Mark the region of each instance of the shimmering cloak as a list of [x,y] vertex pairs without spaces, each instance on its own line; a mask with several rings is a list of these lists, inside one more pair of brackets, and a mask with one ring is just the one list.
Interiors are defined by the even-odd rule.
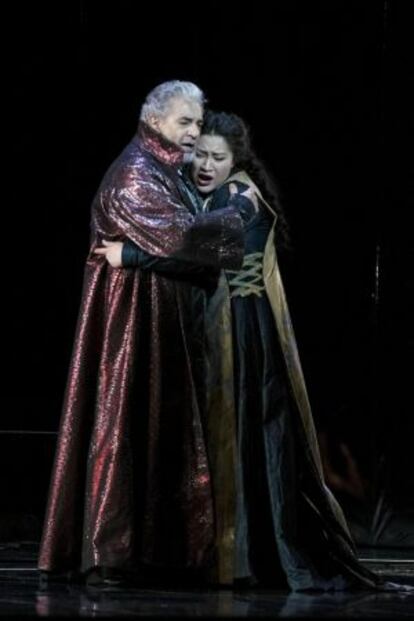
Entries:
[[235,208],[211,214],[195,214],[184,192],[178,168],[182,163],[182,152],[142,122],[137,134],[106,173],[92,205],[91,245],[85,268],[83,291],[64,401],[39,558],[39,569],[48,570],[89,569],[96,566],[129,567],[139,562],[170,567],[201,567],[207,560],[215,537],[211,485],[202,421],[199,361],[203,359],[202,326],[195,319],[194,300],[200,300],[200,290],[196,283],[182,281],[135,269],[112,269],[104,258],[92,252],[103,240],[131,240],[152,255],[177,258],[213,268],[240,267],[243,254],[242,222]]

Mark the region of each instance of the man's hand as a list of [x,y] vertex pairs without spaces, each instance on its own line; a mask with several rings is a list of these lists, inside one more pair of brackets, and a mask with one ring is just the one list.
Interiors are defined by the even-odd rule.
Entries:
[[123,242],[111,242],[103,240],[104,247],[95,248],[94,254],[103,255],[110,265],[114,268],[122,268],[122,256]]

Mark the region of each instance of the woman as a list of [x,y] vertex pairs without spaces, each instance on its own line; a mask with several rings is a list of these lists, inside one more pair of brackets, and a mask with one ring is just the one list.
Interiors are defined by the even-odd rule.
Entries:
[[[281,587],[286,581],[292,590],[319,589],[374,588],[380,586],[380,579],[360,564],[341,509],[325,484],[312,416],[278,266],[275,245],[288,243],[287,228],[274,186],[264,168],[251,149],[249,134],[243,121],[234,114],[209,113],[206,117],[192,166],[192,180],[204,201],[203,210],[213,210],[232,204],[238,205],[245,223],[245,255],[241,271],[222,274],[214,293],[210,295],[206,310],[207,340],[210,347],[208,378],[208,411],[206,427],[216,510],[216,579],[221,583],[241,582]],[[152,258],[128,241],[122,248],[122,265],[158,271],[193,271],[181,263]],[[120,246],[106,245],[106,257],[110,260],[110,251],[119,252]]]

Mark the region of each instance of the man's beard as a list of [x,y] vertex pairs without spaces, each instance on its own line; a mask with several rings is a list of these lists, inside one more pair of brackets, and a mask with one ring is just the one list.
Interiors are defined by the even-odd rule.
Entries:
[[184,152],[184,156],[183,160],[184,164],[191,164],[193,160],[194,156],[194,152],[193,151],[191,152]]

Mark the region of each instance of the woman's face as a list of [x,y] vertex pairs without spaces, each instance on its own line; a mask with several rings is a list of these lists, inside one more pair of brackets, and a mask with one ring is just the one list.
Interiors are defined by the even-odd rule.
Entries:
[[229,177],[233,164],[233,155],[227,142],[222,136],[205,134],[200,136],[197,142],[194,157],[192,164],[192,174],[193,180],[199,192],[205,194],[212,192],[219,186]]

